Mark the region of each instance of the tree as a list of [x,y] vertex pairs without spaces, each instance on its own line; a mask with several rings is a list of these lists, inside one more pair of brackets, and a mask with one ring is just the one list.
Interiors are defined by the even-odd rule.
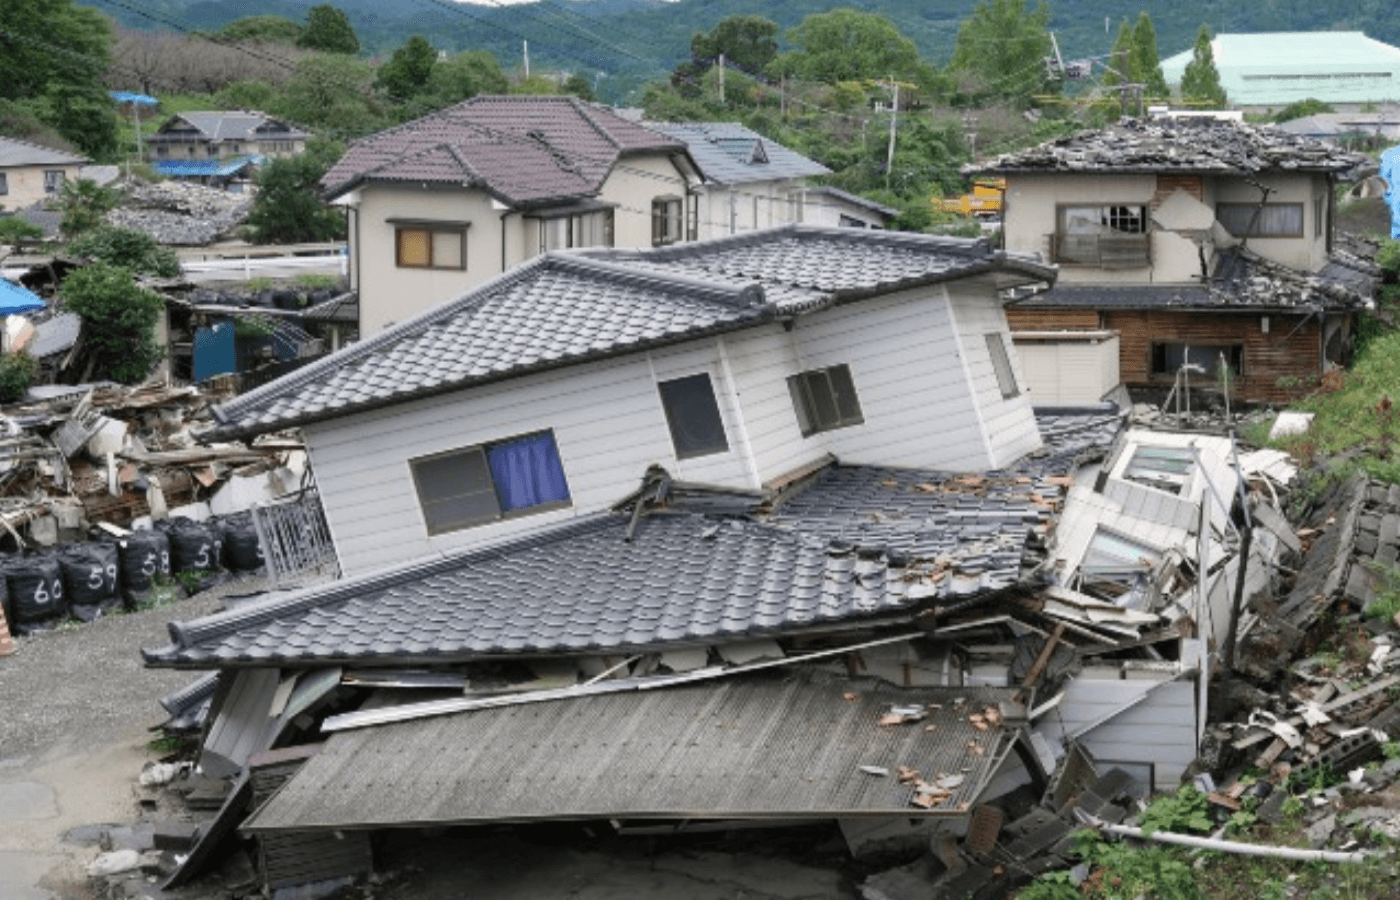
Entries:
[[1111,51],[1103,81],[1106,87],[1136,82],[1132,68],[1132,30],[1125,18],[1121,23]]
[[83,379],[108,379],[127,384],[142,381],[164,353],[155,340],[155,326],[164,309],[164,302],[159,295],[135,284],[132,270],[105,262],[98,262],[69,273],[62,285],[61,294],[67,308],[83,318],[82,341],[89,368]]
[[252,42],[268,44],[297,45],[302,37],[304,29],[300,23],[279,15],[257,15],[245,17],[232,21],[215,33],[218,38],[236,42]]
[[583,75],[575,73],[563,82],[560,88],[561,93],[570,94],[586,101],[595,102],[597,98],[594,92],[592,83]]
[[107,212],[116,207],[120,199],[119,191],[99,185],[95,180],[81,178],[64,181],[57,207],[62,213],[60,228],[63,233],[70,236],[93,229],[101,225]]
[[1308,98],[1285,106],[1273,116],[1274,123],[1281,123],[1321,113],[1331,113],[1336,111],[1331,105],[1314,98]]
[[1183,100],[1223,107],[1227,104],[1227,98],[1220,81],[1218,71],[1214,63],[1211,43],[1212,35],[1207,25],[1203,24],[1199,29],[1193,48],[1193,56],[1184,69],[1180,89]]
[[117,147],[116,126],[102,80],[110,62],[110,49],[113,38],[107,19],[93,9],[77,6],[70,0],[0,0],[0,100],[20,101],[84,153],[95,158],[109,158]]
[[0,245],[14,245],[23,241],[29,241],[41,239],[44,235],[43,228],[15,215],[0,216]]
[[1058,83],[1047,70],[1042,61],[1054,53],[1048,31],[1049,9],[1043,2],[1028,12],[1025,0],[981,0],[960,27],[949,67],[950,72],[973,76],[976,84],[973,94],[983,98],[1002,97],[1019,106],[1028,106],[1036,95],[1057,91]]
[[157,244],[153,237],[137,229],[119,226],[103,225],[84,232],[68,244],[68,254],[73,257],[90,259],[114,267],[119,267],[131,273],[155,275],[161,277],[174,277],[179,275],[179,262],[173,249]]
[[342,213],[327,206],[319,194],[319,182],[329,167],[345,152],[342,144],[313,138],[301,154],[273,159],[258,172],[257,181],[259,189],[248,218],[250,237],[255,243],[289,243],[326,241],[344,237],[345,225]]
[[343,11],[328,4],[312,7],[308,12],[306,27],[297,41],[297,46],[308,49],[326,52],[353,55],[359,52],[360,44],[348,19]]
[[833,85],[843,81],[900,79],[923,83],[932,79],[933,69],[921,59],[917,47],[884,16],[843,8],[824,13],[810,15],[785,36],[798,49],[776,57],[772,68],[778,73]]
[[671,83],[683,96],[693,99],[700,95],[700,79],[724,56],[726,67],[732,67],[755,76],[759,76],[777,55],[777,24],[769,19],[753,15],[736,15],[722,19],[710,32],[696,32],[691,39],[691,59],[681,62],[671,74]]
[[308,129],[341,138],[359,137],[376,131],[388,124],[385,110],[372,93],[373,71],[367,63],[348,56],[335,54],[310,54],[298,61],[294,73],[267,111]]
[[493,54],[486,51],[466,51],[439,62],[433,69],[424,92],[420,97],[426,111],[451,105],[479,94],[500,94],[508,91],[509,83]]
[[1140,14],[1133,30],[1130,57],[1130,64],[1135,80],[1145,85],[1145,92],[1147,96],[1155,98],[1167,98],[1170,93],[1161,68],[1155,29],[1148,13],[1144,10]]
[[375,84],[382,89],[393,99],[403,101],[419,93],[427,86],[437,59],[437,52],[422,36],[413,36],[393,53],[391,59],[381,65],[376,75]]

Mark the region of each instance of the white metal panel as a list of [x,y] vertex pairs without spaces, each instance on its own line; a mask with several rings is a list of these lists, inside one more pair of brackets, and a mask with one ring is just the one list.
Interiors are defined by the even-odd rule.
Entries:
[[231,776],[243,768],[252,754],[268,749],[276,719],[270,714],[273,698],[279,683],[279,670],[275,668],[239,669],[222,675],[234,679],[219,709],[202,748],[200,763],[205,773],[215,778]]
[[1035,729],[1054,743],[1061,744],[1067,737],[1080,733],[1079,738],[1097,761],[1107,765],[1119,762],[1155,765],[1155,790],[1171,790],[1197,754],[1195,682],[1188,680],[1160,683],[1141,681],[1109,681],[1080,678],[1068,682],[1063,700],[1038,723]]
[[[1042,443],[1031,406],[1031,397],[1025,388],[1026,380],[1003,309],[991,284],[978,279],[959,282],[947,286],[946,290],[960,345],[971,378],[973,395],[981,412],[986,441],[990,449],[990,468],[1002,467],[1039,448]],[[988,334],[998,335],[1005,349],[1019,391],[1012,397],[1003,397],[987,344]]]

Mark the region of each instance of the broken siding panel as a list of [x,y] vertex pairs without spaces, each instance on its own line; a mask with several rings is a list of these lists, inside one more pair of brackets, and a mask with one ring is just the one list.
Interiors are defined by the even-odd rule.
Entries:
[[268,748],[276,720],[271,714],[272,700],[281,679],[277,668],[242,669],[233,674],[229,692],[224,698],[202,747],[200,765],[204,773],[214,778],[228,777],[242,770],[251,756]]
[[809,445],[820,441],[828,451],[846,463],[970,470],[990,468],[986,446],[941,289],[902,292],[885,298],[827,310],[798,321],[792,331],[799,365],[807,369],[849,364],[865,423],[820,433],[806,440]]
[[[990,468],[998,468],[1009,464],[1041,446],[1041,441],[1032,410],[1020,359],[1014,348],[1009,328],[1000,305],[986,299],[996,291],[990,283],[975,280],[960,282],[946,288],[952,316],[956,325],[961,351],[972,379],[973,396],[981,409],[986,441],[991,451]],[[1004,348],[1015,380],[1016,393],[1010,397],[1004,396],[987,343],[987,335],[995,335]]]
[[1190,680],[1158,683],[1080,678],[1070,681],[1060,703],[1035,729],[1056,745],[1077,734],[1102,768],[1120,762],[1155,765],[1155,790],[1172,789],[1196,755],[1196,700],[1194,683]]
[[[1120,366],[1122,380],[1131,387],[1171,388],[1174,378],[1172,373],[1152,373],[1153,344],[1169,342],[1219,347],[1242,346],[1244,356],[1243,373],[1233,384],[1233,398],[1262,402],[1287,402],[1314,389],[1319,371],[1319,335],[1316,317],[1267,312],[1208,312],[1165,310],[1107,310],[1103,312],[1104,327],[1121,333]],[[1218,391],[1215,380],[1206,380],[1204,388]],[[1268,333],[1263,331],[1263,318],[1268,318]],[[1203,384],[1198,377],[1191,380],[1198,388]]]

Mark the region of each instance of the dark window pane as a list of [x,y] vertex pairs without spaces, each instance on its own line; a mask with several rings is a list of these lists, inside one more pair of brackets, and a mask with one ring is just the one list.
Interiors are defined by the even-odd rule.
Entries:
[[835,401],[825,370],[818,370],[805,374],[813,404],[814,419],[819,430],[824,430],[836,427],[840,420]]
[[827,369],[829,382],[834,393],[836,403],[842,424],[847,425],[863,423],[863,417],[849,368],[844,364]]
[[479,447],[412,461],[411,467],[429,534],[437,534],[500,518],[500,509],[485,458]]
[[801,375],[788,377],[787,381],[797,419],[801,436],[809,436],[817,431],[812,410],[812,406],[805,377]]
[[683,458],[727,451],[728,446],[712,383],[707,373],[659,383],[658,387],[678,458]]

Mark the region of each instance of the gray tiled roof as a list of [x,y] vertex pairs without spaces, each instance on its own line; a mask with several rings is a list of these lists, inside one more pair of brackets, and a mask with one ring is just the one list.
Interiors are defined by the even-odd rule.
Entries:
[[[181,113],[170,120],[180,119],[197,129],[205,139],[212,141],[247,141],[271,138],[286,140],[306,138],[309,134],[289,125],[289,130],[259,134],[257,130],[269,122],[285,124],[260,112],[240,110],[228,111],[193,111]],[[163,141],[163,135],[159,132],[146,140]]]
[[1215,278],[1202,285],[1113,285],[1105,286],[1057,285],[1053,289],[1010,301],[1008,307],[1027,308],[1130,309],[1257,310],[1263,309],[1304,311],[1365,309],[1374,283],[1359,269],[1340,261],[1314,275],[1251,256],[1230,253],[1223,255]]
[[1025,150],[999,155],[995,160],[967,168],[969,172],[998,173],[1190,173],[1249,174],[1270,170],[1308,171],[1342,173],[1365,163],[1367,158],[1305,136],[1290,134],[1273,127],[1216,119],[1162,118],[1158,119],[1128,119],[1098,130],[1086,131]]
[[930,602],[983,597],[1023,582],[1044,557],[1044,542],[1053,518],[1076,458],[1105,450],[1117,433],[1115,416],[1058,416],[1064,435],[1078,419],[1078,441],[1004,472],[973,475],[866,467],[833,467],[799,489],[769,515],[711,517],[677,509],[645,515],[632,541],[624,541],[630,513],[594,515],[490,546],[307,589],[250,607],[170,626],[173,644],[143,652],[150,665],[182,667],[384,661],[458,661],[506,655],[607,652],[675,645],[701,645],[860,619],[905,618]]
[[658,133],[685,143],[707,182],[723,185],[824,175],[831,173],[828,168],[737,123],[709,122],[643,122],[646,127]]
[[1024,258],[1006,256],[983,242],[859,230],[794,226],[664,250],[563,252],[544,255],[450,302],[214,409],[222,434],[250,434],[338,416],[423,395],[750,326],[782,314],[795,314],[834,302],[983,273],[1001,274],[1022,283],[1054,279],[1054,270]]
[[0,136],[0,167],[7,167],[37,165],[84,165],[90,161],[82,156],[14,138]]
[[626,155],[641,152],[684,153],[686,146],[575,98],[559,96],[480,96],[356,141],[320,182],[329,197],[338,196],[366,181],[433,183],[481,187],[509,204],[535,204],[595,194],[613,167]]

